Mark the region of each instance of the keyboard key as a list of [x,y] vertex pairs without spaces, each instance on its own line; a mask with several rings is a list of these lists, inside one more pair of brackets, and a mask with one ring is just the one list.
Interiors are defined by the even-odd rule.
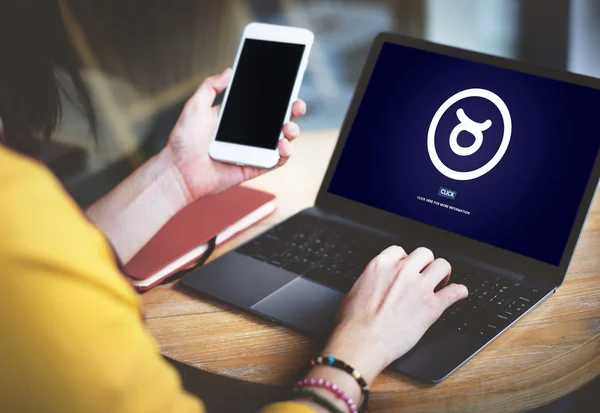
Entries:
[[298,261],[292,261],[285,265],[283,268],[291,272],[301,275],[303,274],[318,264],[316,262],[305,259],[301,259]]
[[448,316],[450,317],[454,317],[455,316],[459,313],[460,309],[460,307],[456,307],[458,308],[452,309],[452,310],[448,312]]
[[476,321],[468,319],[464,321],[462,320],[461,320],[454,325],[458,326],[456,327],[457,331],[462,332],[464,333],[473,331],[476,325]]
[[502,314],[507,318],[512,321],[513,320],[517,317],[516,316],[515,312],[507,310],[504,310]]
[[255,241],[251,241],[243,245],[237,249],[238,252],[245,255],[250,256],[257,254],[262,250],[259,243]]
[[265,240],[273,241],[276,242],[280,240],[278,236],[270,231],[266,233],[265,232],[264,238],[265,236]]
[[496,324],[496,325],[504,327],[508,325],[511,321],[506,315],[502,314],[497,314],[494,319],[494,321]]
[[516,312],[520,314],[526,312],[526,308],[525,304],[519,304],[515,309]]
[[300,257],[296,255],[295,254],[293,251],[288,251],[280,256],[282,260],[286,263],[293,260],[298,260]]
[[270,259],[266,262],[277,267],[281,267],[283,265],[283,261],[277,258],[273,258],[275,259]]
[[500,327],[496,325],[491,323],[483,324],[483,325],[477,329],[477,335],[478,335],[491,338],[497,334],[501,331]]
[[489,303],[488,305],[492,308],[496,309],[497,310],[504,308],[508,303],[508,301],[506,296],[507,295],[498,293],[493,298]]
[[461,318],[459,316],[461,309],[458,302],[445,311],[443,315],[444,321],[447,325],[455,326],[462,322]]
[[332,281],[332,277],[330,273],[322,268],[316,267],[315,267],[304,273],[304,276],[308,278],[321,283],[326,284],[330,283]]

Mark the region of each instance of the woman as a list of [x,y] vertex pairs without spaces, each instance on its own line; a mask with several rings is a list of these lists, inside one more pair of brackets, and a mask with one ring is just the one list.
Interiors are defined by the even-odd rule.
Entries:
[[[53,73],[59,66],[72,76],[84,108],[89,110],[92,125],[96,122],[71,54],[58,54],[48,38],[67,39],[61,26],[58,6],[49,0],[30,8],[25,1],[3,2],[0,11],[0,51],[0,162],[0,370],[0,412],[203,412],[202,402],[183,391],[176,371],[161,358],[155,343],[144,326],[140,301],[120,272],[109,240],[121,261],[127,262],[171,216],[194,200],[217,193],[265,172],[258,169],[216,163],[208,155],[208,145],[216,124],[218,109],[212,107],[213,99],[229,84],[231,69],[205,80],[185,107],[164,148],[115,189],[82,213],[47,169],[22,154],[35,145],[35,137],[49,137],[60,114],[58,85]],[[333,366],[314,364],[305,377],[336,383],[327,388],[308,382],[295,400],[266,406],[263,413],[351,411],[364,401],[360,386],[369,385],[388,364],[408,351],[447,307],[468,295],[465,286],[449,285],[434,293],[434,289],[450,275],[450,264],[442,259],[435,259],[431,251],[422,247],[408,254],[400,246],[391,246],[373,259],[345,299],[334,331],[321,354],[343,361],[355,371],[354,375]],[[291,141],[299,135],[298,126],[292,122],[284,126],[285,139],[279,143],[282,166],[292,154]],[[294,118],[305,114],[305,104],[299,100],[292,105]]]

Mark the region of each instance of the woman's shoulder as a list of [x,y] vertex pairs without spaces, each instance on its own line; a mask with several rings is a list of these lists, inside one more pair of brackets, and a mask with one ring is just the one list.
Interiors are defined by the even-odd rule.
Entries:
[[[61,184],[47,168],[40,162],[18,153],[0,144],[0,228],[4,227],[5,231],[11,228],[22,229],[28,226],[28,221],[47,218],[49,209],[57,215],[76,216],[77,207],[63,189]],[[47,223],[52,226],[52,219]]]
[[[60,182],[44,164],[39,161],[19,153],[1,144],[0,145],[0,199],[4,201],[1,203],[0,208],[16,208],[20,209],[26,201],[59,199],[65,197],[70,198],[62,186]],[[26,210],[20,212],[23,214]]]
[[49,172],[41,163],[32,159],[13,150],[0,143],[0,190],[10,188],[13,184],[26,181],[33,178],[42,179],[45,177],[50,179]]
[[40,163],[16,152],[0,144],[0,228],[4,229],[3,234],[9,227],[14,227],[21,223],[25,223],[27,217],[41,208],[50,201],[54,201],[58,195],[60,185],[50,172]]
[[89,221],[81,209],[65,190],[60,182],[43,164],[0,145],[0,235],[0,261],[11,267],[12,272],[22,273],[24,277],[35,275],[36,262],[62,269],[63,275],[83,279],[113,291],[136,307],[139,303],[122,275],[119,275],[112,249],[101,232]]

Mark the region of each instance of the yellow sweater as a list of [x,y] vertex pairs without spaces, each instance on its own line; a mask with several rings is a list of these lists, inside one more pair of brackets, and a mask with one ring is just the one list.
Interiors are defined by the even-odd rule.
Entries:
[[[104,237],[86,218],[57,181],[43,166],[16,154],[0,145],[0,412],[101,413],[204,412],[202,403],[183,390],[177,372],[160,356],[155,342],[143,325],[140,301],[117,268],[112,252]],[[295,402],[275,404],[264,409],[262,413],[308,413],[312,410]]]

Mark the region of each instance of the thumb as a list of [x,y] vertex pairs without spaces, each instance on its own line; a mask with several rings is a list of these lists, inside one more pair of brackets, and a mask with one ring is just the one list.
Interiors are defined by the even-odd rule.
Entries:
[[217,95],[223,92],[228,85],[233,71],[229,67],[225,71],[220,74],[209,77],[200,85],[193,98],[199,105],[211,108]]
[[449,307],[458,301],[468,297],[468,290],[466,286],[459,284],[450,284],[445,287],[434,294],[439,300],[442,311],[440,313],[444,311]]

